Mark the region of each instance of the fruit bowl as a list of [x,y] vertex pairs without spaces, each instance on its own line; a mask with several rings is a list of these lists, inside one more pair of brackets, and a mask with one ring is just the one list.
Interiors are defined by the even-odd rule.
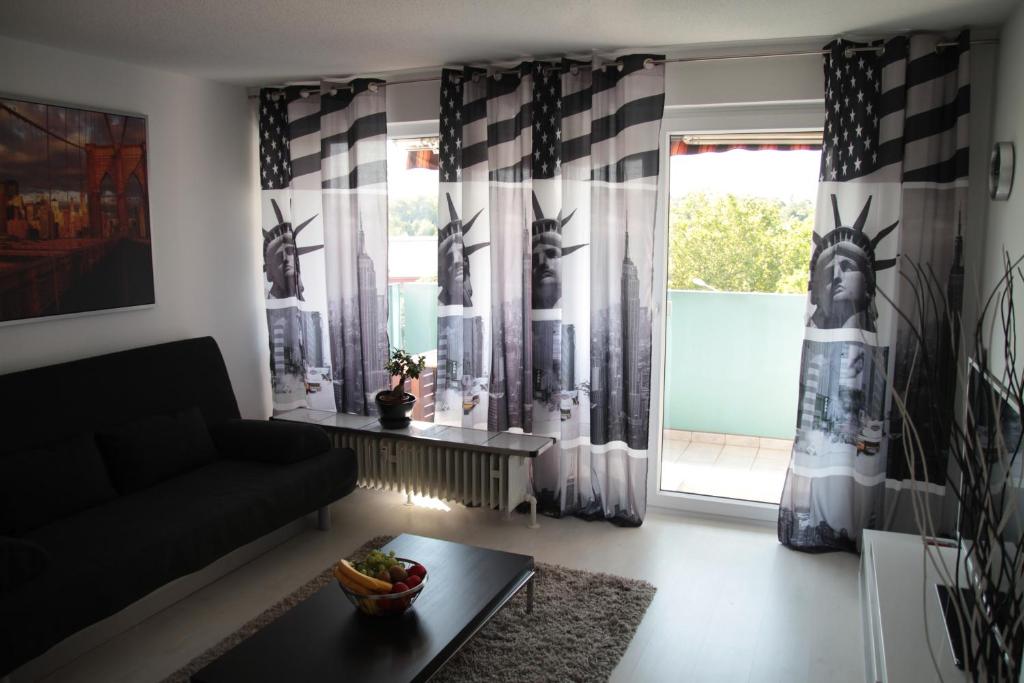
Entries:
[[[363,585],[351,581],[351,573],[346,574],[340,568],[341,563],[335,567],[335,573],[339,586],[352,604],[362,613],[373,616],[392,616],[401,614],[408,610],[418,598],[428,580],[428,574],[425,568],[418,584],[411,588],[402,591],[386,593],[377,593]],[[405,558],[395,558],[406,571],[414,567],[423,567],[418,562]]]

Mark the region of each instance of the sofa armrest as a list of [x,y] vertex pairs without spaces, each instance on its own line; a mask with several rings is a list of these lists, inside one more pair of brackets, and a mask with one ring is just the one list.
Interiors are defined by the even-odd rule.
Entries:
[[299,423],[241,419],[231,419],[211,427],[211,434],[220,453],[226,458],[284,464],[294,463],[329,450],[332,445],[329,437],[323,429],[315,425]]

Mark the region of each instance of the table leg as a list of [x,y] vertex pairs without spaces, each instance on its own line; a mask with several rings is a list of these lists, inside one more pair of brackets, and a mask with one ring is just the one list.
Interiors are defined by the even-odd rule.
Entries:
[[326,531],[330,529],[331,523],[331,515],[329,506],[323,506],[317,510],[317,526],[319,530]]
[[527,613],[533,613],[534,593],[534,577],[531,577],[527,583]]

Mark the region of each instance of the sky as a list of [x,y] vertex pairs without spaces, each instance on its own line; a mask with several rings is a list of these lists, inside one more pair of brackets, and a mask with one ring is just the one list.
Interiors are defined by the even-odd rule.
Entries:
[[816,200],[820,155],[818,150],[784,151],[767,150],[762,151],[732,150],[725,152],[690,155],[679,155],[671,157],[669,173],[671,197],[675,197],[694,191],[706,191],[712,193],[725,193],[791,200]]
[[[84,187],[85,162],[84,151],[60,141],[60,137],[80,146],[90,143],[109,146],[112,134],[126,144],[139,144],[145,142],[145,121],[141,118],[102,114],[98,112],[5,99],[0,99],[0,179],[18,181],[20,193],[28,194],[58,190],[81,191]],[[35,123],[30,124],[11,113],[13,111]],[[54,135],[48,136],[43,130],[50,130]]]
[[428,169],[406,169],[407,152],[389,139],[388,144],[388,193],[390,199],[402,199],[425,195],[437,196],[438,190],[438,171]]

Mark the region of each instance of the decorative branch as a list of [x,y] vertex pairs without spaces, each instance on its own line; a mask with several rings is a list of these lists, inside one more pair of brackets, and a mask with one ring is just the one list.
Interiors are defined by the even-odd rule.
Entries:
[[[968,666],[975,680],[1017,681],[1021,673],[1021,653],[1024,646],[1024,524],[1012,524],[1018,518],[1018,496],[1024,493],[1020,459],[1022,436],[1019,424],[1024,411],[1024,371],[1017,365],[1016,342],[1015,288],[1024,282],[1023,257],[1013,260],[1004,252],[1003,274],[985,301],[969,342],[977,372],[972,386],[969,366],[959,351],[968,348],[962,336],[958,305],[942,287],[930,266],[922,266],[905,257],[901,274],[912,295],[914,310],[908,313],[883,294],[909,329],[915,347],[913,363],[904,388],[893,386],[893,403],[900,421],[900,442],[912,479],[922,475],[928,481],[927,453],[932,449],[943,450],[960,472],[959,484],[949,488],[960,504],[961,532],[970,538],[969,545],[963,540],[957,553],[957,565],[950,570],[925,544],[925,556],[951,587],[951,604],[967,649]],[[924,494],[911,485],[911,499],[916,523],[923,536],[933,536],[935,525]],[[983,404],[968,399],[966,410],[957,412],[954,402],[959,386],[970,399],[985,391]],[[1007,407],[1016,413],[1016,433],[1007,434],[1002,410]],[[959,572],[961,560],[972,569],[970,580],[962,587]],[[995,342],[1003,365],[1000,371],[993,367],[990,347]]]

